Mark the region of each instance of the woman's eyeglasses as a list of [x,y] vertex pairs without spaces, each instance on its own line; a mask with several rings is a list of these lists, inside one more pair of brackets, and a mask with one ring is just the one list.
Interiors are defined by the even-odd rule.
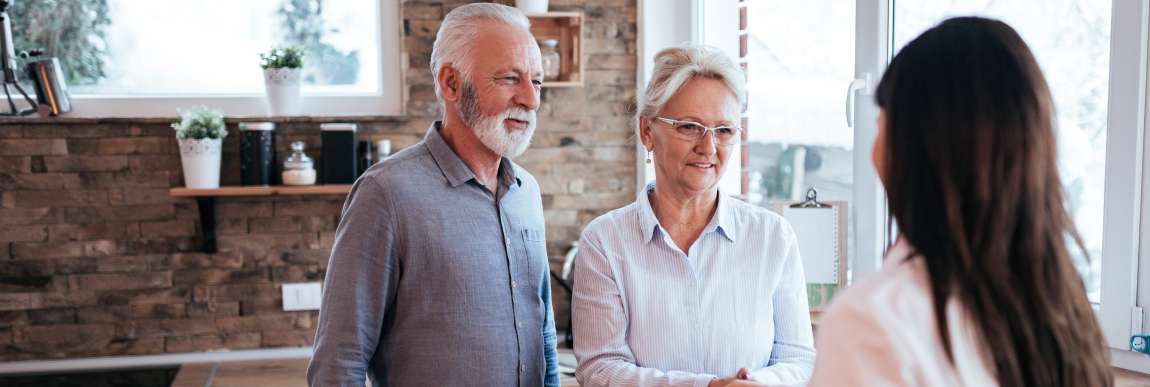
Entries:
[[738,143],[740,139],[742,128],[730,126],[708,127],[697,122],[676,120],[659,117],[654,118],[673,126],[675,137],[681,140],[693,142],[698,142],[704,137],[707,131],[712,131],[713,142],[720,145],[733,145]]

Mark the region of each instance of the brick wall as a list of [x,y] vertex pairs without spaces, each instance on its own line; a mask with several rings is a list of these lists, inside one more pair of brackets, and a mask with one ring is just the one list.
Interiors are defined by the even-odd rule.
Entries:
[[[312,344],[317,311],[282,312],[281,283],[322,281],[343,202],[340,195],[218,198],[219,254],[202,254],[197,206],[192,198],[171,198],[168,189],[184,185],[177,146],[167,120],[95,119],[0,120],[0,361],[304,346]],[[516,160],[538,178],[542,189],[552,267],[558,271],[567,248],[590,219],[632,201],[635,190],[634,138],[626,120],[626,109],[635,89],[635,1],[551,0],[552,11],[585,11],[586,88],[544,89],[539,126],[530,149]],[[408,117],[402,120],[376,119],[358,121],[361,140],[389,138],[397,149],[417,142],[442,111],[434,97],[428,64],[431,46],[442,15],[466,1],[408,1],[403,4],[407,69]],[[312,157],[318,157],[318,123],[305,120],[277,124],[277,159],[286,155],[289,142],[305,141]],[[234,121],[225,144],[221,184],[239,185],[238,136]],[[565,329],[568,307],[566,291],[554,287],[558,329]]]

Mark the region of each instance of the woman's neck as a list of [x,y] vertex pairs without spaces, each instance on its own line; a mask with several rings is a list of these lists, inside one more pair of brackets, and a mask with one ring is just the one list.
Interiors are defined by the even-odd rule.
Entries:
[[660,225],[684,254],[688,253],[690,247],[700,236],[715,214],[718,204],[718,189],[710,189],[696,194],[684,192],[673,192],[673,190],[663,188],[657,183],[654,190],[648,196],[652,210]]

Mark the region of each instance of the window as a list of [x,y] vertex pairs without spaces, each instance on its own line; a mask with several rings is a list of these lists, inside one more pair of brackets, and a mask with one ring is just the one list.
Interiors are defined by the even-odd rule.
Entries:
[[1091,261],[1071,242],[1071,251],[1087,286],[1087,292],[1092,302],[1099,303],[1101,281],[1103,200],[1105,170],[1111,3],[1107,0],[1057,0],[1038,2],[1024,0],[1002,1],[983,0],[956,2],[945,0],[897,0],[894,12],[894,47],[902,47],[925,30],[950,17],[968,15],[999,19],[1013,27],[1019,33],[1035,55],[1050,87],[1058,112],[1059,168],[1068,198],[1069,208]]
[[[1150,4],[1136,1],[1081,0],[1028,1],[1024,0],[830,0],[818,2],[796,2],[780,0],[748,0],[750,108],[749,114],[751,174],[755,174],[751,199],[792,198],[796,187],[821,186],[819,198],[850,200],[851,267],[856,278],[881,267],[881,257],[887,241],[885,195],[869,160],[878,111],[873,102],[873,90],[892,56],[919,33],[949,16],[976,15],[1000,19],[1012,25],[1032,48],[1051,87],[1058,111],[1060,168],[1067,191],[1069,208],[1093,261],[1088,264],[1077,249],[1072,249],[1114,355],[1114,365],[1150,372],[1141,357],[1127,351],[1130,334],[1150,325],[1150,312],[1138,320],[1136,305],[1150,305],[1150,248],[1141,248],[1143,267],[1139,267],[1139,234],[1150,234],[1141,224],[1150,225],[1150,204],[1142,203],[1143,186],[1150,190],[1150,180],[1143,179],[1144,166],[1150,167],[1143,151],[1147,103],[1147,32],[1150,27]],[[650,43],[682,32],[651,25],[676,15],[654,18],[641,8],[641,71],[660,46]],[[845,126],[842,94],[852,83],[861,86],[853,92],[854,127]],[[678,15],[678,25],[698,19]],[[710,6],[711,0],[693,0]]]
[[[1138,206],[1137,190],[1142,178],[1136,167],[1142,158],[1137,149],[1139,134],[1144,130],[1138,122],[1140,100],[1144,97],[1145,46],[1145,11],[1121,10],[1126,4],[1104,0],[1005,1],[981,0],[957,2],[946,0],[896,0],[893,4],[893,46],[898,49],[929,27],[949,17],[967,15],[995,18],[1010,24],[1025,40],[1037,59],[1051,90],[1057,110],[1059,166],[1068,201],[1067,205],[1085,245],[1086,255],[1071,242],[1070,249],[1085,283],[1089,299],[1098,306],[1105,333],[1112,347],[1126,349],[1131,331],[1131,309],[1135,304],[1131,296],[1136,286],[1130,279],[1136,265],[1137,214],[1129,210]],[[1126,20],[1112,21],[1112,16],[1132,11],[1143,18],[1127,25]],[[1111,74],[1111,69],[1135,69]],[[1126,45],[1129,38],[1134,38],[1133,44]]]
[[398,0],[258,0],[244,1],[208,0],[191,2],[174,0],[61,0],[38,2],[16,2],[10,10],[17,50],[43,48],[48,56],[59,57],[74,103],[74,116],[173,116],[176,108],[200,104],[223,108],[227,115],[264,115],[264,86],[259,54],[278,44],[303,45],[308,51],[303,74],[303,113],[325,115],[366,114],[401,114],[400,63]]
[[[845,201],[853,205],[854,147],[854,130],[847,125],[843,99],[847,87],[854,78],[855,0],[795,1],[760,1],[748,3],[748,88],[751,92],[748,116],[749,173],[748,202],[772,209],[774,200],[801,200],[808,188],[816,188],[819,201]],[[848,224],[848,246],[853,240],[853,227]]]

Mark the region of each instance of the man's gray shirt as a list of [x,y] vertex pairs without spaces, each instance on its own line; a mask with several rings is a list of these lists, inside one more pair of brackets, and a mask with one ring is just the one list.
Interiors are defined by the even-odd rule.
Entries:
[[443,140],[436,121],[424,140],[376,164],[357,180],[346,200],[327,270],[313,356],[306,373],[311,386],[364,386],[365,373],[374,386],[558,386],[556,346],[540,192],[535,178],[506,158],[500,161],[497,196],[485,187]]

